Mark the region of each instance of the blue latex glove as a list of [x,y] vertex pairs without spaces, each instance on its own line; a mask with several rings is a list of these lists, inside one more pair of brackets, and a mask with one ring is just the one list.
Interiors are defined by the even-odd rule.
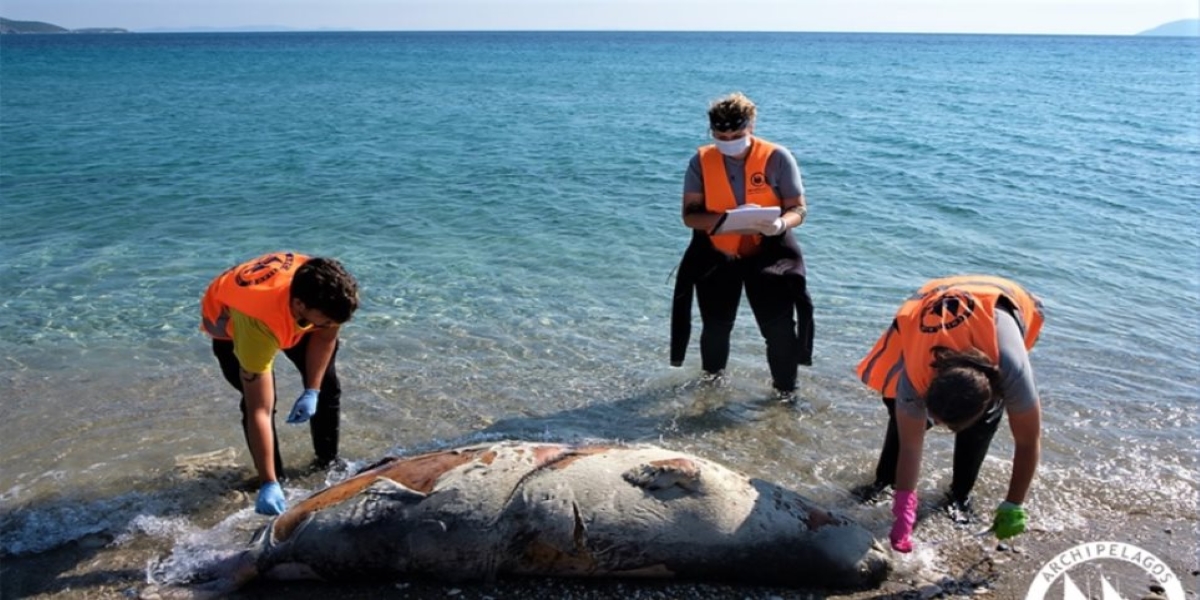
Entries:
[[265,515],[277,515],[283,513],[287,508],[282,489],[278,482],[272,481],[261,486],[258,492],[255,509],[257,513]]
[[287,423],[293,424],[306,422],[315,414],[318,396],[318,389],[306,389],[300,397],[296,401],[287,419]]

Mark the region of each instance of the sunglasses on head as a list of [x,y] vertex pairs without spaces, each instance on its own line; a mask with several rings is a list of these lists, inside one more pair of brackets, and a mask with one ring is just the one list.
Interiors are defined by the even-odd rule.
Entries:
[[713,131],[720,132],[731,132],[738,131],[746,127],[748,120],[747,118],[741,118],[737,119],[732,119],[724,120],[710,119],[710,127]]

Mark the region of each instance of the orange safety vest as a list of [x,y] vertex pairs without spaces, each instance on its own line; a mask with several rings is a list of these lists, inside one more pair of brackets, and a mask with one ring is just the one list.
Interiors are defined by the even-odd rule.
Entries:
[[[715,213],[723,213],[738,206],[725,167],[723,156],[713,143],[699,148],[702,170],[706,210]],[[766,162],[778,146],[759,138],[754,138],[748,155],[745,160],[745,180],[744,198],[745,204],[756,204],[760,206],[781,206],[781,201],[766,179],[765,172]],[[710,240],[716,248],[727,255],[737,257],[750,255],[756,253],[762,237],[757,234],[746,235],[732,234],[709,234]]]
[[923,398],[935,374],[932,364],[934,347],[941,346],[960,351],[975,348],[987,355],[994,364],[999,364],[999,350],[995,324],[995,309],[1002,300],[1012,307],[1027,350],[1034,346],[1044,322],[1041,300],[1014,282],[1000,277],[981,275],[963,275],[931,280],[900,306],[891,327],[878,339],[870,353],[857,364],[856,370],[862,382],[889,398],[896,398],[899,366],[903,358],[904,371],[917,393]]
[[233,339],[229,309],[235,309],[266,324],[284,350],[295,346],[306,332],[298,329],[290,307],[290,287],[296,271],[310,257],[292,252],[277,252],[264,255],[227,270],[212,281],[202,299],[202,318],[201,330],[216,339]]

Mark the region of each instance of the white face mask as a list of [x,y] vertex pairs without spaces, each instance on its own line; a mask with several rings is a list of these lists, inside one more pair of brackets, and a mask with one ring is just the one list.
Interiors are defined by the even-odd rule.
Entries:
[[723,154],[731,157],[740,155],[750,147],[752,137],[748,134],[740,138],[733,140],[714,140],[717,149]]

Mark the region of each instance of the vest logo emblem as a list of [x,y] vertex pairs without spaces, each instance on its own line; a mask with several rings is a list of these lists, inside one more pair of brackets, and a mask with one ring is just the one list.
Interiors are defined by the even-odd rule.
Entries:
[[920,332],[925,333],[937,333],[944,330],[952,329],[960,325],[972,315],[977,305],[975,298],[967,292],[956,290],[948,290],[926,304],[922,310],[920,322]]
[[291,253],[268,255],[238,271],[235,275],[235,283],[242,288],[260,284],[274,277],[277,273],[291,269],[295,261],[295,256]]

